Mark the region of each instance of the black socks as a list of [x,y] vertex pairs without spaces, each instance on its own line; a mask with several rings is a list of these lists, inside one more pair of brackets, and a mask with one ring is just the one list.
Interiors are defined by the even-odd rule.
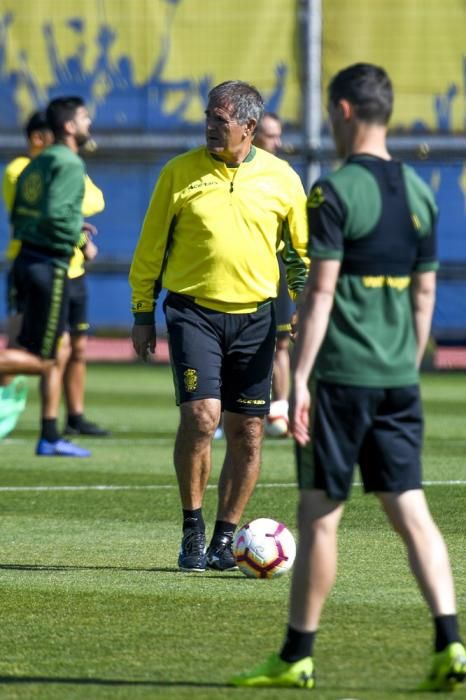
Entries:
[[313,647],[316,631],[308,632],[301,632],[288,626],[285,642],[279,655],[282,660],[291,663],[296,662],[313,654]]
[[187,510],[183,509],[183,532],[187,529],[196,529],[205,532],[205,525],[202,514],[202,508],[192,510]]
[[236,524],[224,521],[218,520],[215,522],[214,533],[213,531],[212,542],[223,537],[223,536],[227,536],[231,539],[233,538],[236,527]]
[[57,418],[43,418],[41,422],[41,438],[49,442],[56,442],[60,439],[60,435],[57,428]]
[[451,615],[442,615],[434,618],[435,632],[435,651],[438,652],[442,651],[450,644],[456,642],[461,642],[458,626],[458,621],[456,613]]
[[68,414],[68,418],[67,423],[70,427],[75,429],[75,430],[79,429],[80,426],[83,418],[83,414]]

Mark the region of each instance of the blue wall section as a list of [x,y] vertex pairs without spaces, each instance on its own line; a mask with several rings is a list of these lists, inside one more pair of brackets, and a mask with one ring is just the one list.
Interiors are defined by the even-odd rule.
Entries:
[[440,210],[438,236],[438,251],[440,260],[446,262],[466,262],[466,164],[460,161],[444,164],[415,164],[415,168],[421,177],[434,189]]
[[[128,329],[132,320],[130,312],[130,291],[127,280],[127,270],[138,238],[139,232],[152,191],[161,168],[170,156],[157,157],[141,162],[127,161],[116,158],[90,160],[87,165],[90,176],[103,191],[106,201],[106,211],[92,219],[99,231],[96,241],[99,248],[99,260],[123,264],[124,270],[115,274],[102,274],[90,271],[88,277],[90,296],[90,319],[92,327]],[[439,223],[439,255],[442,262],[466,264],[466,247],[464,173],[463,162],[435,163],[414,163],[421,177],[435,189],[441,213]],[[466,339],[466,282],[440,280],[434,320],[434,334],[441,337],[452,333]],[[0,250],[4,251],[8,237],[7,215],[0,201]],[[5,302],[5,273],[0,281],[0,326],[4,325],[6,311]],[[301,160],[291,163],[304,179],[305,163]],[[164,323],[160,303],[157,316],[158,325],[163,327]],[[0,170],[4,168],[6,161],[0,159]]]

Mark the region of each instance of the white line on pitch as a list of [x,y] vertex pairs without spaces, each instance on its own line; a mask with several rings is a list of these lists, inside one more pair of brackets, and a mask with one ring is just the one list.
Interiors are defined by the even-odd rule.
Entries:
[[[71,492],[90,491],[121,491],[154,490],[170,490],[179,488],[176,484],[149,484],[145,485],[67,485],[55,486],[51,485],[25,486],[0,486],[0,492],[40,492],[67,491]],[[466,480],[448,480],[444,481],[424,481],[423,486],[439,486],[466,485]],[[296,483],[266,483],[258,484],[256,488],[297,488]],[[206,488],[211,489],[217,488],[217,485],[210,485]],[[353,486],[362,486],[361,482],[354,482]]]

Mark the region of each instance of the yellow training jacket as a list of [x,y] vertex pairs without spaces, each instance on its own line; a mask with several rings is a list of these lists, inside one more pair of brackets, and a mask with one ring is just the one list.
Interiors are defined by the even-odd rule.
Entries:
[[149,323],[153,315],[156,298],[161,287],[193,297],[199,305],[229,313],[253,312],[259,303],[277,296],[279,271],[276,255],[283,242],[281,254],[287,268],[288,287],[294,297],[303,289],[309,265],[307,254],[308,234],[306,212],[306,197],[300,178],[286,162],[254,146],[248,157],[238,167],[229,167],[222,161],[213,157],[205,147],[200,147],[169,161],[162,170],[152,196],[132,262],[129,279],[133,291],[132,308],[137,323]]

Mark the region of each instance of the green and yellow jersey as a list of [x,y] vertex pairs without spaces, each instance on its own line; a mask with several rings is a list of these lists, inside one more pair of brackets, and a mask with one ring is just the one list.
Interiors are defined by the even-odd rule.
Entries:
[[299,177],[285,161],[254,147],[246,159],[238,167],[230,167],[210,154],[204,146],[170,160],[162,170],[151,199],[131,265],[132,308],[137,323],[150,323],[153,319],[155,302],[160,288],[192,297],[201,306],[228,313],[253,312],[261,302],[277,296],[279,269],[276,255],[281,245],[290,292],[294,297],[302,290],[308,273],[306,197]]
[[[4,172],[2,184],[3,197],[7,211],[11,214],[16,193],[17,180],[22,172],[31,161],[31,158],[27,156],[21,156],[16,158],[7,165]],[[104,197],[102,192],[95,184],[87,174],[84,175],[84,196],[82,206],[82,213],[84,217],[89,217],[101,212],[105,207]],[[70,262],[68,273],[69,278],[75,278],[84,274],[84,256],[82,250],[76,246]],[[15,238],[11,238],[5,254],[6,260],[13,261],[18,254],[21,246],[21,241]]]
[[437,214],[433,193],[411,168],[396,161],[388,161],[365,155],[357,155],[350,158],[339,170],[316,183],[312,189],[308,201],[310,236],[310,255],[312,259],[334,259],[342,262],[327,333],[316,361],[315,375],[317,379],[333,383],[371,387],[395,387],[418,383],[416,364],[416,341],[412,310],[410,283],[412,273],[437,270],[435,227]]

